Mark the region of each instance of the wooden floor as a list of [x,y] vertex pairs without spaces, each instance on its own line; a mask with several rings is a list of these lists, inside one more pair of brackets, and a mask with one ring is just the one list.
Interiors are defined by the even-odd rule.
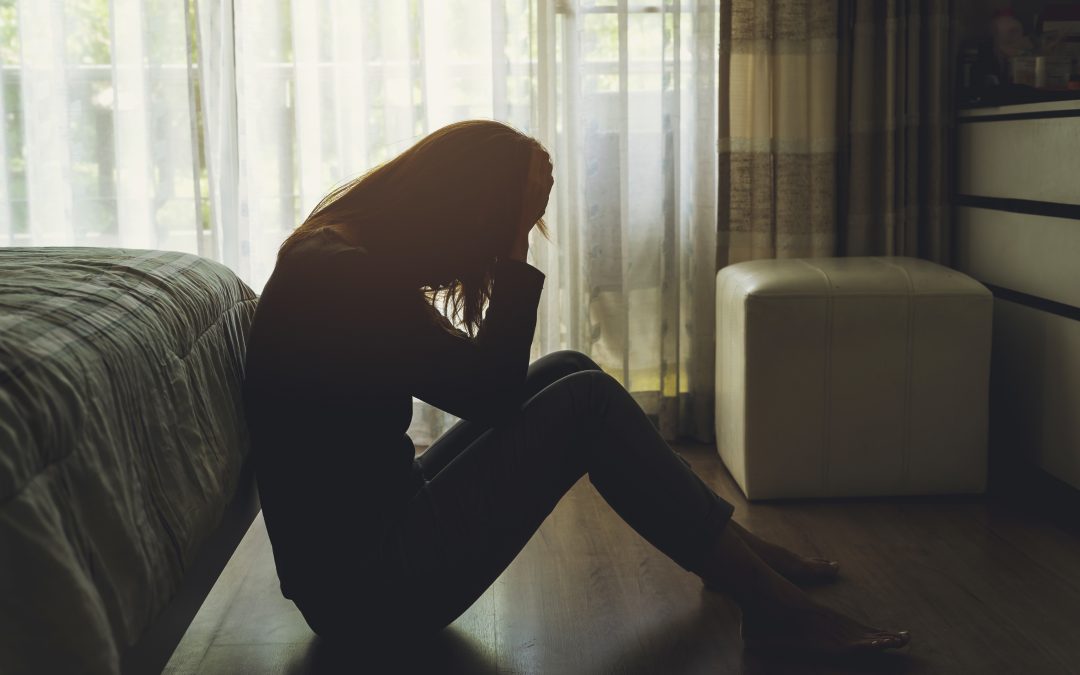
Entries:
[[724,598],[703,591],[699,582],[649,546],[615,516],[585,479],[566,496],[513,564],[467,612],[434,640],[418,644],[411,654],[390,659],[345,648],[335,653],[311,633],[297,609],[280,595],[266,531],[260,514],[167,665],[165,673],[317,673],[340,672],[512,673],[928,673],[959,674],[1080,673],[1080,539],[1038,518],[976,498],[873,500],[747,504],[710,447],[680,446],[680,451],[722,496],[736,504],[736,519],[757,534],[803,552],[839,558],[844,580],[811,593],[822,602],[880,626],[910,629],[913,643],[905,650],[873,660],[847,664],[815,662],[744,653],[738,635],[738,610]]

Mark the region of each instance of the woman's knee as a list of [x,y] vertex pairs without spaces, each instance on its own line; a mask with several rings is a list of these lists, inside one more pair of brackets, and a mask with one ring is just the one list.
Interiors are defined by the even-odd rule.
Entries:
[[545,355],[533,362],[528,369],[526,390],[528,395],[532,395],[551,384],[568,375],[586,370],[598,369],[597,365],[585,355],[571,350],[562,350]]
[[548,355],[554,364],[557,364],[560,368],[569,372],[577,372],[587,370],[600,370],[600,367],[588,356],[576,350],[559,350]]
[[[565,466],[577,466],[572,458],[584,458],[589,455],[578,451],[588,449],[593,440],[592,434],[601,428],[611,410],[620,408],[622,404],[618,390],[622,388],[615,379],[601,370],[581,370],[563,376],[542,389],[522,406],[523,424],[522,429],[526,429],[530,442],[547,449],[560,448],[567,458]],[[582,463],[581,471],[587,470]]]
[[614,377],[599,369],[588,369],[569,374],[557,383],[565,388],[574,404],[575,412],[589,419],[593,419],[611,406],[613,401],[621,402],[624,398],[628,399],[629,395],[618,381]]

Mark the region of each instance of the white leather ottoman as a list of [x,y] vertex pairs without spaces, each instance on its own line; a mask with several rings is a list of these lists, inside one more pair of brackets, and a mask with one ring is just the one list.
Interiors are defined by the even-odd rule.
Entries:
[[961,493],[977,493],[985,490],[987,466],[987,423],[992,297],[987,288],[960,272],[922,260],[907,258],[823,258],[750,261],[725,267],[717,274],[716,432],[719,455],[749,499]]

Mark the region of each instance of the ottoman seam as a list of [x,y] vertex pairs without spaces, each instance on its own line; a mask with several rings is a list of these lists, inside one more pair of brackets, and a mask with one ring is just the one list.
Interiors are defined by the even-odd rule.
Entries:
[[821,474],[821,494],[828,494],[830,459],[830,447],[831,439],[830,428],[832,416],[831,401],[833,334],[833,284],[827,272],[820,267],[803,260],[804,264],[815,270],[824,278],[826,285],[825,299],[826,303],[825,314],[825,348],[823,389],[822,393],[824,413],[822,428]]
[[[911,451],[911,424],[912,390],[914,322],[914,296],[913,292],[907,296],[906,328],[904,397],[902,449],[902,469],[901,484],[904,489],[909,483]],[[907,270],[901,265],[895,265],[904,275],[910,291],[913,291],[913,283]]]
[[[829,477],[831,465],[831,422],[833,417],[832,404],[832,383],[833,371],[832,367],[834,334],[833,298],[830,292],[826,299],[826,342],[824,390],[823,394],[825,411],[825,417],[823,421],[822,466],[822,494],[829,494]],[[823,270],[822,272],[831,286],[831,281]]]

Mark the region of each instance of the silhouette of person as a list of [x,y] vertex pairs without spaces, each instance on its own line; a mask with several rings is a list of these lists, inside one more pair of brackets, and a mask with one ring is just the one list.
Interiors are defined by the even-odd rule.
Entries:
[[[390,161],[329,193],[284,243],[259,303],[249,340],[243,393],[264,517],[283,594],[294,601],[313,630],[325,638],[383,641],[440,630],[467,609],[511,562],[570,487],[584,474],[620,517],[671,559],[741,605],[746,645],[834,653],[873,651],[907,644],[908,634],[870,628],[812,601],[795,585],[828,581],[837,576],[837,563],[801,556],[754,536],[731,520],[733,506],[717,496],[667,444],[626,390],[582,353],[562,350],[528,364],[544,274],[526,262],[530,230],[540,228],[553,180],[551,159],[538,142],[497,121],[464,121],[439,129]],[[407,433],[414,396],[463,419],[418,457]]]

